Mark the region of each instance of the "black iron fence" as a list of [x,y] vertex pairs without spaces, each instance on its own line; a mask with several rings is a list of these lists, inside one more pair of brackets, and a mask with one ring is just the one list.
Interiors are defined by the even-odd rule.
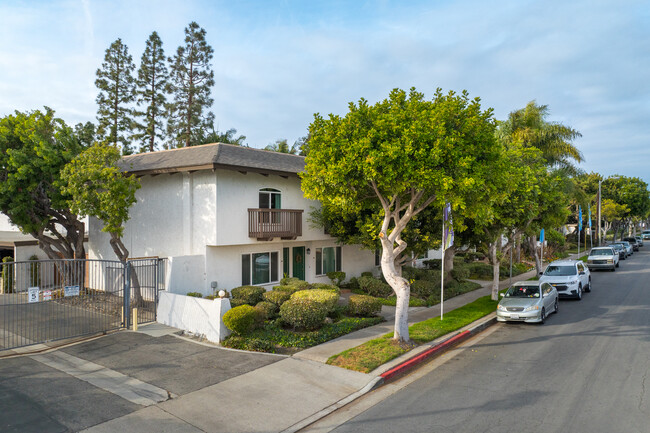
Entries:
[[[166,260],[157,258],[129,260],[125,262],[102,260],[44,260],[2,263],[0,277],[0,351],[45,342],[100,333],[131,326],[135,316],[138,323],[155,322],[158,291],[164,289]],[[133,314],[137,307],[137,316]]]

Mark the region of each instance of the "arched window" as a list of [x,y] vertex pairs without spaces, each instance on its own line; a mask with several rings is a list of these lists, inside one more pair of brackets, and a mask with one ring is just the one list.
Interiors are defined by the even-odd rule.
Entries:
[[259,209],[281,209],[281,193],[279,190],[271,188],[264,188],[259,190]]

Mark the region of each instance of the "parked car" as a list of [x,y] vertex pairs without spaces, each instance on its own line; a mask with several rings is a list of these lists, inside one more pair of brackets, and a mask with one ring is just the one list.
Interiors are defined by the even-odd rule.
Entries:
[[501,294],[502,298],[498,304],[496,313],[497,317],[497,321],[503,322],[510,321],[516,321],[543,324],[548,316],[551,312],[557,313],[559,305],[559,297],[557,291],[551,284],[541,281],[524,281],[514,283],[506,292]]
[[614,272],[616,267],[619,267],[619,254],[611,247],[595,247],[590,251],[587,262],[588,267],[592,270],[595,269],[608,269]]
[[644,245],[643,239],[641,235],[636,235],[635,238],[637,241],[637,245],[638,243],[639,247],[643,247]]
[[622,247],[625,251],[625,258],[629,257],[632,253],[632,249],[631,245],[628,244],[630,243],[617,242],[612,244],[613,245],[618,245]]
[[639,246],[635,237],[626,237],[621,240],[629,242],[632,246],[633,247],[633,251],[639,251]]
[[619,255],[619,260],[625,260],[627,257],[627,249],[621,244],[610,244],[608,246],[614,249]]
[[620,243],[626,247],[628,254],[628,256],[632,255],[634,251],[633,246],[627,241],[622,240],[615,243]]
[[550,263],[540,277],[540,281],[547,282],[554,286],[560,297],[570,297],[577,298],[578,300],[582,299],[582,292],[591,292],[591,275],[589,270],[582,261],[574,260],[560,260]]
[[650,230],[644,230],[641,235],[644,240],[650,240]]

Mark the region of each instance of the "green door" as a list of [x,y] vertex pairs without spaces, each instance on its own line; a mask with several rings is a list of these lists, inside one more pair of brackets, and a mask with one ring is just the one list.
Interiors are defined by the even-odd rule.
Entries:
[[293,247],[293,272],[292,276],[301,280],[305,280],[305,247]]

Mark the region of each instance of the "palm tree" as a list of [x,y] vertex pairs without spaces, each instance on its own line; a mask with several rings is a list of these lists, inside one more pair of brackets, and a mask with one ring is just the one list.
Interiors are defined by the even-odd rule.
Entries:
[[574,173],[578,171],[572,161],[580,163],[584,160],[582,153],[571,143],[575,138],[582,137],[580,133],[572,128],[556,122],[548,122],[546,119],[549,113],[548,105],[537,105],[535,101],[531,101],[523,108],[510,113],[508,119],[499,125],[498,135],[504,142],[518,142],[527,147],[534,147],[540,150],[549,168],[562,168]]
[[279,139],[274,142],[268,145],[263,149],[267,150],[282,153],[297,155],[299,149],[296,144],[290,148],[288,144],[287,139]]

